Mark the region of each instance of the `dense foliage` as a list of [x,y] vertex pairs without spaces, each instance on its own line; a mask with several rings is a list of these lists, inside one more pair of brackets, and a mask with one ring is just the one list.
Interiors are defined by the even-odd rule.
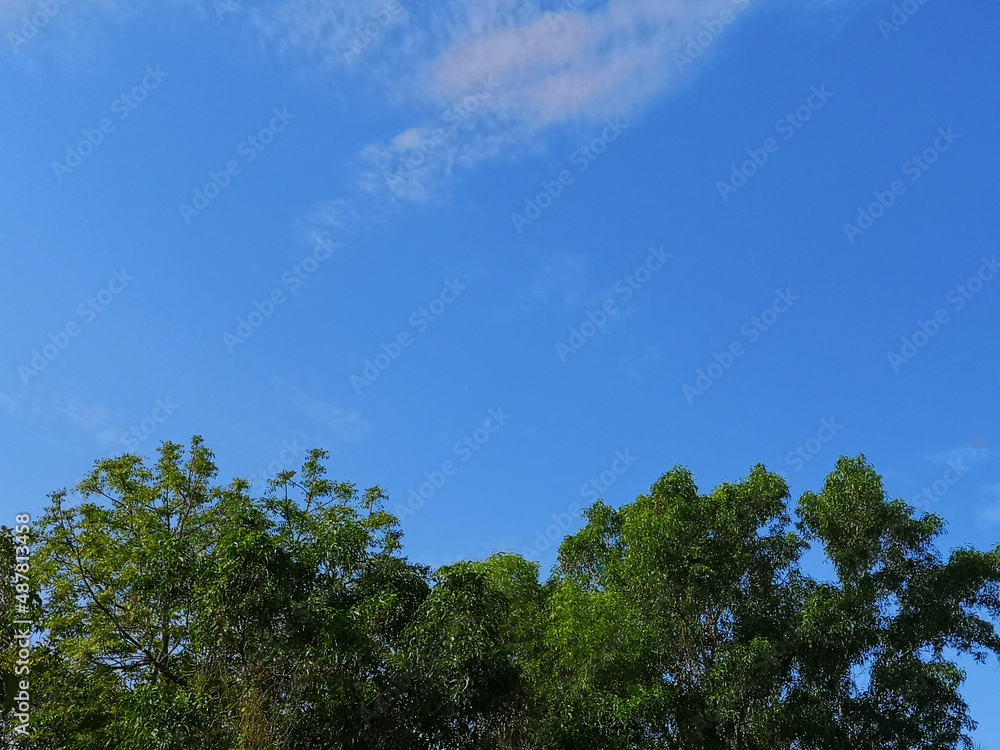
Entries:
[[[701,495],[686,469],[668,471],[646,494],[617,510],[599,501],[587,510],[585,528],[565,540],[549,579],[541,582],[537,565],[509,553],[431,571],[401,555],[399,520],[386,511],[384,493],[326,479],[322,451],[312,451],[300,473],[283,472],[261,498],[242,480],[219,487],[212,455],[197,438],[188,449],[167,443],[153,466],[132,455],[101,461],[73,495],[59,491],[34,529],[30,613],[38,628],[31,654],[31,742],[14,737],[8,704],[3,741],[40,750],[318,750],[322,748],[621,750],[664,748],[830,750],[848,747],[900,750],[963,747],[974,724],[959,691],[964,679],[956,657],[1000,655],[1000,552],[959,549],[944,560],[934,546],[944,522],[886,497],[880,478],[863,458],[840,460],[819,494],[806,493],[792,513],[786,480],[757,466],[745,480]],[[11,675],[13,545],[9,529],[0,536],[1,672]],[[832,565],[830,580],[818,580],[803,571],[802,554],[817,545]]]

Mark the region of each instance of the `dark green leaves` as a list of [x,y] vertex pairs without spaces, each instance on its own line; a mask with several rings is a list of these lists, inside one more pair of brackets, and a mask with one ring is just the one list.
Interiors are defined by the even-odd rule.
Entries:
[[[744,480],[701,493],[688,470],[672,469],[635,501],[617,508],[599,501],[585,512],[586,526],[563,542],[551,578],[541,583],[537,565],[507,553],[432,571],[401,556],[401,531],[378,486],[365,491],[326,477],[324,451],[311,451],[301,472],[282,472],[261,498],[241,479],[220,487],[213,457],[197,437],[187,449],[167,442],[152,466],[132,455],[101,461],[72,494],[58,491],[37,530],[31,585],[39,641],[31,651],[33,747],[42,750],[253,750],[514,750],[639,749],[840,750],[845,747],[936,750],[963,746],[973,722],[960,692],[964,677],[954,657],[1000,654],[1000,551],[956,550],[945,560],[934,545],[944,521],[887,498],[880,478],[862,457],[840,460],[820,492],[803,495],[792,518],[787,483],[759,465]],[[7,529],[0,534],[3,645],[12,638],[13,546]],[[809,545],[819,546],[834,566],[834,580],[816,580],[800,564]],[[0,657],[5,705],[10,707],[12,661],[9,648]]]

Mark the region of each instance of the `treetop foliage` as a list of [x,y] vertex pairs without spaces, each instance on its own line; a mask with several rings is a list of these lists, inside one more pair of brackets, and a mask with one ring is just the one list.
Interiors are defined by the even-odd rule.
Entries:
[[[960,692],[965,676],[956,659],[1000,657],[1000,550],[955,549],[945,558],[935,546],[945,521],[888,498],[878,475],[863,457],[840,459],[819,493],[806,492],[793,507],[787,481],[757,465],[744,480],[701,493],[689,471],[675,467],[635,500],[616,509],[600,500],[584,511],[584,527],[564,540],[550,575],[542,581],[537,563],[506,553],[432,570],[403,556],[402,531],[379,486],[366,490],[326,478],[326,452],[311,451],[300,472],[282,472],[259,497],[246,480],[219,485],[213,455],[198,437],[188,447],[166,442],[152,464],[132,454],[100,461],[72,493],[59,490],[33,529],[30,617],[37,626],[31,653],[31,742],[13,734],[8,700],[1,736],[9,746],[57,750],[276,750],[530,750],[734,749],[841,750],[846,747],[900,750],[968,747],[974,722]],[[13,664],[15,545],[12,531],[0,536],[0,669],[10,696]],[[804,553],[818,547],[832,566],[831,580],[820,580],[803,569]]]

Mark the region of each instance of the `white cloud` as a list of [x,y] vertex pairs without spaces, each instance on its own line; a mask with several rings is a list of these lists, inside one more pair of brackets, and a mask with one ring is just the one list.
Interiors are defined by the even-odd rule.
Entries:
[[[716,23],[720,38],[730,26],[718,20],[725,9],[735,22],[747,0],[565,0],[559,13],[545,12],[538,0],[453,0],[410,12],[402,22],[372,26],[372,42],[364,50],[365,64],[359,68],[387,103],[404,104],[417,114],[414,123],[390,137],[373,141],[361,150],[347,203],[364,216],[382,216],[410,205],[433,204],[447,199],[457,177],[486,161],[539,150],[554,127],[587,129],[609,117],[634,115],[667,86],[677,73],[673,55],[687,46],[687,36],[698,32],[704,22]],[[343,48],[372,15],[380,0],[362,0],[334,5],[316,0],[287,0],[257,13],[255,22],[264,42],[282,56],[296,58],[324,70],[346,67]]]
[[0,390],[0,406],[11,412],[15,412],[17,407],[17,401],[15,397],[1,389]]
[[527,23],[496,3],[485,3],[473,13],[467,28],[457,33],[450,46],[429,66],[427,94],[447,102],[473,89],[481,78],[490,74],[501,81],[503,93],[487,105],[498,113],[542,127],[570,119],[598,122],[604,117],[632,111],[664,88],[677,70],[672,53],[684,48],[684,41],[701,22],[713,20],[726,8],[736,12],[737,6],[730,0],[611,0],[603,8],[587,12],[578,10],[562,14],[542,14],[540,10]]
[[277,383],[288,399],[301,413],[331,432],[339,440],[346,442],[359,442],[371,431],[371,425],[356,411],[350,411],[316,397],[284,380],[279,379]]
[[648,368],[645,366],[654,364],[660,361],[661,357],[659,350],[655,346],[647,345],[642,348],[641,353],[637,354],[629,354],[620,359],[620,364],[626,369],[629,379],[638,380]]
[[1000,505],[997,505],[987,509],[983,513],[983,518],[989,521],[996,523],[1000,523]]
[[124,433],[119,415],[112,414],[104,407],[66,389],[37,381],[30,387],[15,393],[0,391],[0,405],[10,414],[16,417],[36,421],[40,420],[72,427],[104,448],[121,445],[120,439]]
[[[982,516],[985,520],[996,523],[1000,523],[1000,504],[995,504],[982,511]],[[982,493],[993,499],[1000,498],[1000,484],[985,485],[982,489]]]
[[365,226],[365,218],[352,202],[344,199],[322,201],[315,204],[300,217],[298,231],[301,240],[306,244],[312,246],[319,239],[330,233],[351,234],[358,232]]
[[427,137],[422,130],[418,128],[412,128],[397,136],[392,142],[392,145],[398,149],[405,150],[417,148],[423,140]]
[[456,123],[447,129],[435,126],[409,129],[388,143],[371,143],[361,151],[354,185],[364,197],[363,202],[381,205],[429,204],[445,200],[459,169],[468,171],[479,164],[516,148],[514,131],[500,129],[480,119],[479,123],[469,122]]
[[342,0],[336,3],[325,0],[289,0],[274,7],[263,7],[255,10],[251,22],[261,36],[261,40],[283,58],[318,66],[323,69],[351,68],[357,65],[367,56],[377,51],[409,17],[407,11],[400,3],[389,0]]
[[[725,8],[737,16],[748,0],[564,0],[558,13],[545,11],[540,0],[447,0],[418,8],[400,0],[261,0],[253,5],[244,2],[225,21],[247,25],[262,49],[345,94],[341,79],[345,72],[356,73],[384,103],[412,111],[413,123],[393,136],[375,140],[359,152],[356,171],[340,204],[363,217],[363,225],[408,206],[445,201],[457,177],[486,161],[543,149],[554,126],[590,127],[609,116],[630,116],[666,87],[677,72],[672,57],[704,21],[714,22]],[[179,8],[217,22],[211,0],[168,0],[158,3],[117,0],[69,0],[30,43],[33,51],[21,58],[30,61],[39,50],[72,58],[84,47],[104,47],[114,38],[106,28]],[[8,0],[0,11],[0,25],[13,32],[36,7],[39,0]],[[329,218],[328,203],[311,212],[321,223]],[[442,129],[446,135],[430,150],[424,146]],[[491,81],[488,96],[481,95],[484,80]],[[463,109],[471,101],[475,110]]]
[[0,0],[0,55],[13,64],[36,70],[49,63],[77,71],[86,63],[98,59],[115,38],[109,29],[140,21],[152,24],[154,16],[183,7],[189,12],[206,15],[202,3],[210,4],[210,0],[166,0],[139,2],[124,0]]
[[988,448],[975,448],[970,445],[962,445],[954,448],[932,452],[925,453],[923,456],[924,460],[939,464],[946,464],[951,461],[958,462],[972,462],[983,461],[994,457],[995,451]]
[[587,265],[585,256],[563,253],[555,253],[532,272],[529,278],[516,292],[511,305],[494,310],[493,317],[496,322],[506,322],[517,316],[530,315],[537,307],[555,305],[570,311],[577,311],[585,302],[584,289],[586,285],[587,275]]
[[62,416],[67,420],[92,436],[100,442],[110,442],[121,435],[120,431],[115,430],[112,426],[112,418],[104,407],[95,403],[88,403],[74,397],[69,397],[58,394],[53,394],[52,400],[43,411],[49,411]]

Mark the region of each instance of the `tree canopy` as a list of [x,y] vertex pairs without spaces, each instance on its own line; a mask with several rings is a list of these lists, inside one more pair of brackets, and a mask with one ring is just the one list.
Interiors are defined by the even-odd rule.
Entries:
[[[31,737],[16,736],[8,700],[2,734],[9,746],[57,750],[310,750],[350,748],[377,750],[633,750],[644,749],[841,750],[846,747],[905,750],[967,747],[974,722],[960,691],[965,677],[957,659],[1000,657],[1000,545],[987,552],[963,547],[945,556],[935,547],[945,521],[887,497],[881,479],[863,457],[840,459],[819,493],[805,493],[793,507],[786,480],[758,465],[743,480],[702,493],[688,470],[674,467],[634,501],[615,509],[599,500],[584,512],[584,528],[562,541],[555,566],[543,581],[538,564],[507,553],[432,570],[403,556],[401,522],[386,510],[385,493],[326,478],[324,451],[311,451],[300,472],[282,472],[261,496],[243,479],[220,486],[213,455],[197,437],[188,447],[166,442],[152,464],[132,454],[100,461],[73,492],[59,491],[33,527],[29,615],[36,628],[30,659]],[[0,635],[4,640],[0,663],[9,698],[13,668],[15,533],[6,528],[0,536]],[[830,567],[825,578],[807,572],[802,557],[811,547],[821,549]]]

